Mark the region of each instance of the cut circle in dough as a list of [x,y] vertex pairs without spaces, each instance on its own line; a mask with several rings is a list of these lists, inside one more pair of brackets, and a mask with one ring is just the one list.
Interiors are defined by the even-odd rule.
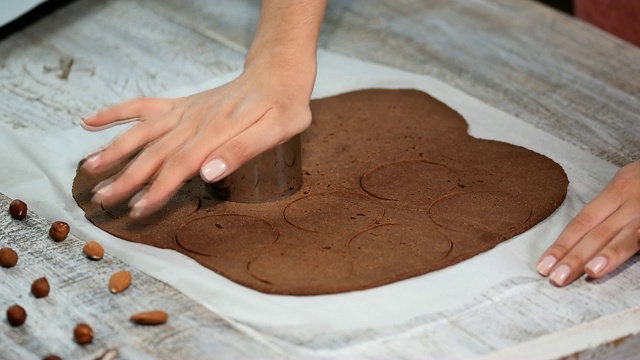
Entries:
[[464,232],[470,232],[479,230],[496,234],[504,234],[514,230],[527,221],[531,215],[531,208],[526,202],[515,195],[504,192],[459,192],[444,196],[433,203],[429,210],[429,216],[435,223],[447,229]]
[[379,199],[397,201],[407,203],[429,205],[437,199],[458,186],[459,176],[456,171],[444,165],[424,160],[406,160],[380,165],[367,171],[361,178],[361,186],[364,191]]
[[301,293],[305,293],[304,289],[310,289],[335,286],[335,282],[346,278],[353,272],[353,266],[350,258],[343,253],[329,250],[320,246],[316,247],[307,246],[298,248],[292,247],[285,249],[272,249],[259,255],[247,264],[247,268],[251,276],[264,283],[290,289],[297,289]]
[[[198,197],[181,191],[171,198],[168,203],[159,210],[151,215],[137,221],[140,223],[154,223],[166,217],[185,217],[197,211],[200,205],[200,201]],[[126,219],[131,209],[125,201],[112,207],[106,208],[101,205],[103,211],[115,219]]]
[[235,256],[258,253],[276,241],[279,234],[277,229],[270,223],[265,220],[245,215],[227,214],[223,215],[211,215],[190,220],[179,227],[175,237],[178,245],[189,252],[207,256]]
[[313,194],[297,199],[286,206],[283,212],[284,217],[287,222],[295,227],[313,232],[334,234],[359,231],[372,225],[383,216],[385,212],[384,208],[374,200],[364,195],[353,192],[336,191],[327,193]]
[[400,275],[429,267],[443,259],[451,252],[453,245],[452,241],[443,233],[432,227],[420,227],[396,224],[384,224],[362,231],[351,239],[348,243],[349,254],[354,260],[354,267],[365,275],[374,278],[382,278],[391,274]]

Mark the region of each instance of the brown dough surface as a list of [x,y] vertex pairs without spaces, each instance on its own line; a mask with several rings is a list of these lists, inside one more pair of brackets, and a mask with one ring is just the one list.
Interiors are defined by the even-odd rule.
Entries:
[[451,108],[420,91],[371,89],[352,92],[312,101],[313,124],[303,135],[303,163],[304,183],[301,190],[289,198],[261,204],[246,204],[221,201],[210,197],[198,176],[190,180],[164,210],[150,218],[137,222],[125,217],[125,207],[104,210],[90,201],[92,187],[108,176],[90,177],[78,171],[73,186],[73,195],[89,220],[102,229],[123,239],[178,251],[236,282],[265,293],[304,295],[336,293],[369,288],[420,275],[452,265],[492,248],[501,242],[525,231],[546,218],[562,203],[566,195],[568,180],[561,166],[544,156],[519,146],[469,137],[465,120]]

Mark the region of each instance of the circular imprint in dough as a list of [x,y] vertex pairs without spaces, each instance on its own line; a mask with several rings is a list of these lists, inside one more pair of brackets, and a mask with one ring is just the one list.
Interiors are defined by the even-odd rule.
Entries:
[[178,245],[187,251],[201,255],[219,257],[257,253],[277,240],[279,233],[273,225],[265,220],[245,215],[226,214],[228,215],[212,215],[191,220],[180,226],[175,237]]
[[428,268],[443,259],[451,252],[453,245],[452,241],[444,234],[436,229],[424,227],[416,228],[412,226],[395,224],[384,224],[361,232],[351,239],[348,244],[349,253],[354,260],[355,268],[362,271],[363,275],[370,277],[388,278],[389,274],[400,275],[415,272],[420,269]]
[[447,195],[436,201],[429,209],[430,218],[437,224],[452,230],[466,232],[477,230],[498,234],[502,234],[515,230],[530,218],[531,210],[528,204],[517,196],[508,193],[498,192],[460,192]]
[[305,289],[332,288],[341,280],[346,278],[351,274],[353,267],[350,259],[342,253],[320,247],[316,248],[308,246],[301,248],[276,249],[261,254],[250,262],[247,266],[250,275],[260,281],[294,292],[299,292]]
[[[200,206],[200,202],[199,198],[191,194],[181,191],[171,198],[171,200],[159,210],[152,215],[136,221],[146,223],[157,222],[157,221],[170,216],[173,217],[182,217],[187,216],[197,211]],[[104,211],[111,217],[118,219],[128,218],[128,215],[131,210],[126,202],[122,202],[112,207],[106,208],[101,205],[103,211]]]
[[375,201],[362,194],[338,191],[334,192],[308,195],[292,202],[285,207],[283,214],[286,221],[293,226],[309,231],[321,233],[338,233],[359,231],[370,226],[383,216],[385,212],[384,208]]
[[402,161],[380,165],[367,171],[362,177],[361,186],[366,192],[380,199],[429,205],[438,198],[456,188],[460,178],[456,171],[443,165],[423,160],[413,160],[411,161]]

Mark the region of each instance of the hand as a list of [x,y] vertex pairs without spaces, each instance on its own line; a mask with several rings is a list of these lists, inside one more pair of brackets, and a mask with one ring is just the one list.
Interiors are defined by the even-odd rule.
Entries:
[[309,105],[316,73],[316,57],[318,38],[327,0],[263,0],[255,37],[246,59],[243,73],[235,80],[221,87],[190,96],[176,99],[143,98],[122,103],[83,119],[83,128],[94,131],[133,120],[139,122],[117,138],[107,147],[88,156],[81,169],[96,175],[112,168],[124,159],[142,149],[123,171],[95,186],[93,200],[109,207],[136,193],[129,202],[132,217],[143,217],[161,208],[181,187],[182,183],[200,170],[201,177],[208,182],[218,181],[261,152],[278,145],[306,129],[312,120]]
[[570,221],[553,245],[543,253],[539,260],[537,268],[538,272],[544,276],[549,276],[552,284],[562,286],[569,284],[586,272],[591,278],[600,278],[615,269],[640,250],[640,162],[635,162],[620,169],[607,186]]
[[122,172],[96,186],[93,200],[109,207],[136,193],[130,201],[131,217],[143,217],[161,208],[179,189],[184,182],[199,171],[204,181],[213,182],[224,177],[261,152],[278,145],[306,129],[312,120],[309,103],[316,72],[315,53],[302,59],[298,55],[279,52],[275,55],[266,51],[248,61],[243,72],[236,80],[217,88],[190,96],[175,99],[143,98],[126,101],[83,119],[83,127],[88,130],[98,130],[133,119],[139,121],[105,148],[88,156],[82,167],[87,173],[98,174],[114,167],[124,159],[141,150]]

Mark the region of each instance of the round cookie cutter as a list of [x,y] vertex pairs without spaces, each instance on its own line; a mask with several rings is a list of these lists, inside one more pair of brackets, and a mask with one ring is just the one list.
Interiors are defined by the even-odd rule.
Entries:
[[277,147],[266,151],[252,159],[228,176],[217,182],[206,184],[206,190],[218,199],[244,203],[261,203],[285,198],[292,195],[301,188],[303,182],[301,158],[301,135],[297,135]]

